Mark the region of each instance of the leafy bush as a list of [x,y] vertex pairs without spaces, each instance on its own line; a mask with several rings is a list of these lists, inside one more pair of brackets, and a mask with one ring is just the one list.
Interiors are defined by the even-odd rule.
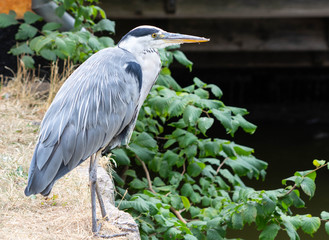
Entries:
[[[281,184],[294,183],[284,188],[273,190],[256,190],[244,184],[243,178],[256,179],[264,179],[267,163],[256,158],[253,154],[254,150],[225,139],[207,137],[209,131],[213,136],[221,124],[232,137],[239,127],[248,133],[253,133],[257,127],[243,117],[248,113],[246,109],[227,106],[220,100],[222,92],[216,85],[203,83],[199,78],[194,78],[194,84],[183,88],[172,78],[168,67],[174,58],[190,68],[192,64],[181,51],[174,51],[161,51],[162,60],[164,67],[156,83],[142,108],[129,148],[113,150],[113,156],[119,166],[125,166],[120,176],[114,172],[119,194],[117,201],[119,208],[129,211],[140,225],[142,239],[225,239],[227,229],[242,230],[246,224],[255,224],[260,232],[259,239],[275,239],[279,230],[285,231],[290,239],[299,239],[298,229],[312,236],[320,227],[321,219],[310,215],[296,215],[292,213],[293,208],[304,208],[305,204],[300,195],[299,188],[310,198],[314,196],[316,171],[328,164],[324,161],[314,160],[315,169],[310,171],[299,171],[293,176],[283,180]],[[321,217],[325,222],[325,228],[329,233],[329,213],[322,212]]]
[[[185,239],[189,240],[200,239],[226,239],[227,229],[242,230],[246,224],[255,224],[260,233],[259,238],[263,240],[275,239],[279,231],[285,231],[291,240],[299,239],[298,229],[312,236],[320,227],[321,221],[325,223],[326,232],[329,233],[329,213],[323,210],[320,217],[313,217],[309,214],[301,215],[293,215],[293,209],[305,207],[300,190],[309,198],[314,197],[316,172],[320,168],[327,167],[328,163],[322,160],[313,160],[314,170],[298,171],[293,176],[283,180],[281,184],[293,183],[283,188],[272,190],[257,190],[244,184],[244,178],[255,179],[264,179],[266,173],[267,163],[253,156],[253,149],[225,139],[208,137],[209,131],[215,137],[217,128],[223,126],[228,134],[233,135],[240,128],[249,133],[253,133],[257,127],[245,119],[246,109],[227,106],[221,101],[222,91],[216,85],[203,83],[199,78],[194,78],[194,84],[183,88],[172,78],[169,67],[174,59],[191,69],[192,64],[181,51],[174,49],[160,51],[163,67],[158,79],[141,110],[129,148],[121,148],[113,150],[113,157],[122,171],[120,175],[114,171],[113,175],[116,181],[118,194],[117,201],[118,207],[131,213],[139,224],[142,239]],[[59,25],[55,23],[45,23],[40,31],[33,25],[42,18],[31,12],[26,13],[22,22],[17,21],[13,12],[9,14],[0,14],[0,27],[4,28],[11,25],[20,24],[19,29],[15,37],[19,43],[9,51],[15,55],[21,56],[26,67],[33,67],[34,62],[33,57],[39,56],[49,60],[69,58],[78,64],[100,49],[114,44],[110,37],[97,37],[92,33],[100,31],[114,32],[114,23],[106,19],[104,11],[93,4],[97,0],[89,0],[90,5],[86,6],[84,0],[57,0],[59,7],[56,11],[60,17],[67,9],[76,19],[75,29],[71,32],[59,32]],[[94,21],[98,14],[103,19],[95,25]],[[84,28],[89,31],[77,31]]]
[[[75,18],[75,27],[72,31],[64,32],[59,32],[60,24],[52,22],[44,24],[40,31],[35,25],[37,22],[42,20],[42,17],[32,12],[25,12],[22,22],[16,20],[16,15],[13,11],[8,14],[0,13],[0,28],[4,28],[13,25],[19,25],[18,31],[15,36],[17,44],[11,48],[10,53],[16,56],[22,56],[21,59],[27,68],[34,68],[35,61],[33,57],[38,56],[50,61],[56,61],[57,58],[64,59],[69,59],[76,63],[81,63],[94,53],[103,48],[113,46],[114,44],[113,40],[109,37],[104,36],[100,37],[95,36],[93,33],[104,31],[114,33],[115,23],[107,19],[104,11],[97,6],[93,5],[94,2],[98,3],[98,0],[89,0],[87,6],[85,1],[81,0],[56,0],[59,6],[56,10],[56,14],[60,17],[64,14],[65,10],[69,11]],[[102,18],[98,23],[94,22],[97,16]]]

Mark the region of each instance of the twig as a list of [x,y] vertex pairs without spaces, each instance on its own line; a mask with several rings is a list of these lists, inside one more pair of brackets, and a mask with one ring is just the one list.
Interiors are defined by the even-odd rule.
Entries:
[[228,158],[229,157],[226,157],[219,166],[216,171],[216,173],[217,175],[219,171],[224,164],[225,162]]
[[145,163],[136,155],[135,155],[137,160],[140,162],[145,172],[148,183],[149,188],[152,193],[157,193],[153,190],[152,183],[149,172]]
[[[153,190],[152,186],[152,183],[150,177],[149,172],[147,168],[145,163],[136,155],[135,155],[137,160],[141,163],[145,172],[148,183],[148,184],[150,191],[156,194],[157,193]],[[177,217],[180,220],[185,224],[187,224],[186,220],[181,216],[180,212],[179,212],[174,208],[171,205],[170,209]]]
[[208,111],[202,110],[202,112],[203,112],[208,116],[206,117],[210,118],[210,114],[209,116]]
[[186,220],[181,216],[180,212],[176,210],[176,209],[171,206],[170,209],[177,217],[177,218],[183,222],[185,224],[187,224]]
[[181,176],[183,176],[186,170],[185,162],[184,160],[183,166],[183,170],[181,174]]
[[[328,162],[314,169],[306,174],[301,177],[304,178],[308,175],[322,168],[323,167],[328,165]],[[295,183],[291,189],[285,194],[281,197],[284,197],[288,195],[294,190],[295,190],[297,186],[296,183]]]

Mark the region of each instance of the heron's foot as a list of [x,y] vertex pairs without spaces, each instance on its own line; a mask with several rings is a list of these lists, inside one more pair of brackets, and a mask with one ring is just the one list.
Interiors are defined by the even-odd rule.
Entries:
[[126,232],[123,232],[125,233],[111,234],[113,235],[99,234],[100,233],[93,235],[96,237],[104,238],[107,239],[126,236],[130,233]]

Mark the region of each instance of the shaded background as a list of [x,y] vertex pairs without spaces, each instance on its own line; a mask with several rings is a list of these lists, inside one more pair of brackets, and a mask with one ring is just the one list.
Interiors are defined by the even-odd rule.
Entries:
[[[255,156],[268,162],[269,166],[265,182],[259,181],[246,181],[249,185],[259,189],[271,189],[282,187],[281,180],[294,174],[295,170],[307,170],[313,168],[312,162],[314,158],[329,160],[329,76],[328,33],[329,1],[325,0],[234,0],[200,1],[166,0],[162,1],[148,0],[103,0],[101,7],[105,9],[108,17],[116,22],[116,35],[112,36],[117,42],[127,32],[134,27],[144,24],[157,26],[169,31],[209,37],[211,42],[199,45],[183,45],[182,49],[190,60],[194,62],[194,67],[192,72],[175,62],[171,68],[173,77],[183,86],[191,84],[195,75],[207,83],[214,83],[222,89],[224,94],[222,99],[225,104],[246,108],[251,112],[246,118],[259,127],[253,136],[239,130],[233,140],[221,127],[213,136],[230,139],[240,144],[255,148]],[[301,214],[310,213],[315,216],[320,214],[321,210],[329,211],[328,171],[324,169],[319,171],[317,179],[317,190],[314,198],[309,203],[304,195],[307,208],[294,211]],[[14,34],[18,30],[14,27],[0,31],[0,74],[11,75],[10,71],[4,67],[7,66],[15,71],[17,58],[5,54],[14,43]],[[237,232],[230,232],[228,237],[242,237],[248,240],[257,239],[259,234],[253,225]],[[313,238],[301,234],[301,239],[328,239],[322,228]],[[284,232],[277,239],[289,239]]]

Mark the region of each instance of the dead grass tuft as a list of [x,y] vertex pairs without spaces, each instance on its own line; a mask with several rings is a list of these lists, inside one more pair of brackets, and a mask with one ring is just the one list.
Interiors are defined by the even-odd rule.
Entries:
[[0,92],[0,135],[0,239],[94,239],[91,230],[90,193],[88,183],[88,177],[75,170],[65,176],[55,184],[51,195],[47,200],[40,195],[27,197],[23,194],[27,181],[28,170],[38,135],[38,128],[46,108],[58,89],[67,75],[57,76],[55,64],[52,71],[53,81],[50,85],[49,95],[45,98],[38,97],[33,90],[33,75],[36,83],[38,80],[33,72],[29,73],[23,68],[18,71],[15,78],[2,88]]

